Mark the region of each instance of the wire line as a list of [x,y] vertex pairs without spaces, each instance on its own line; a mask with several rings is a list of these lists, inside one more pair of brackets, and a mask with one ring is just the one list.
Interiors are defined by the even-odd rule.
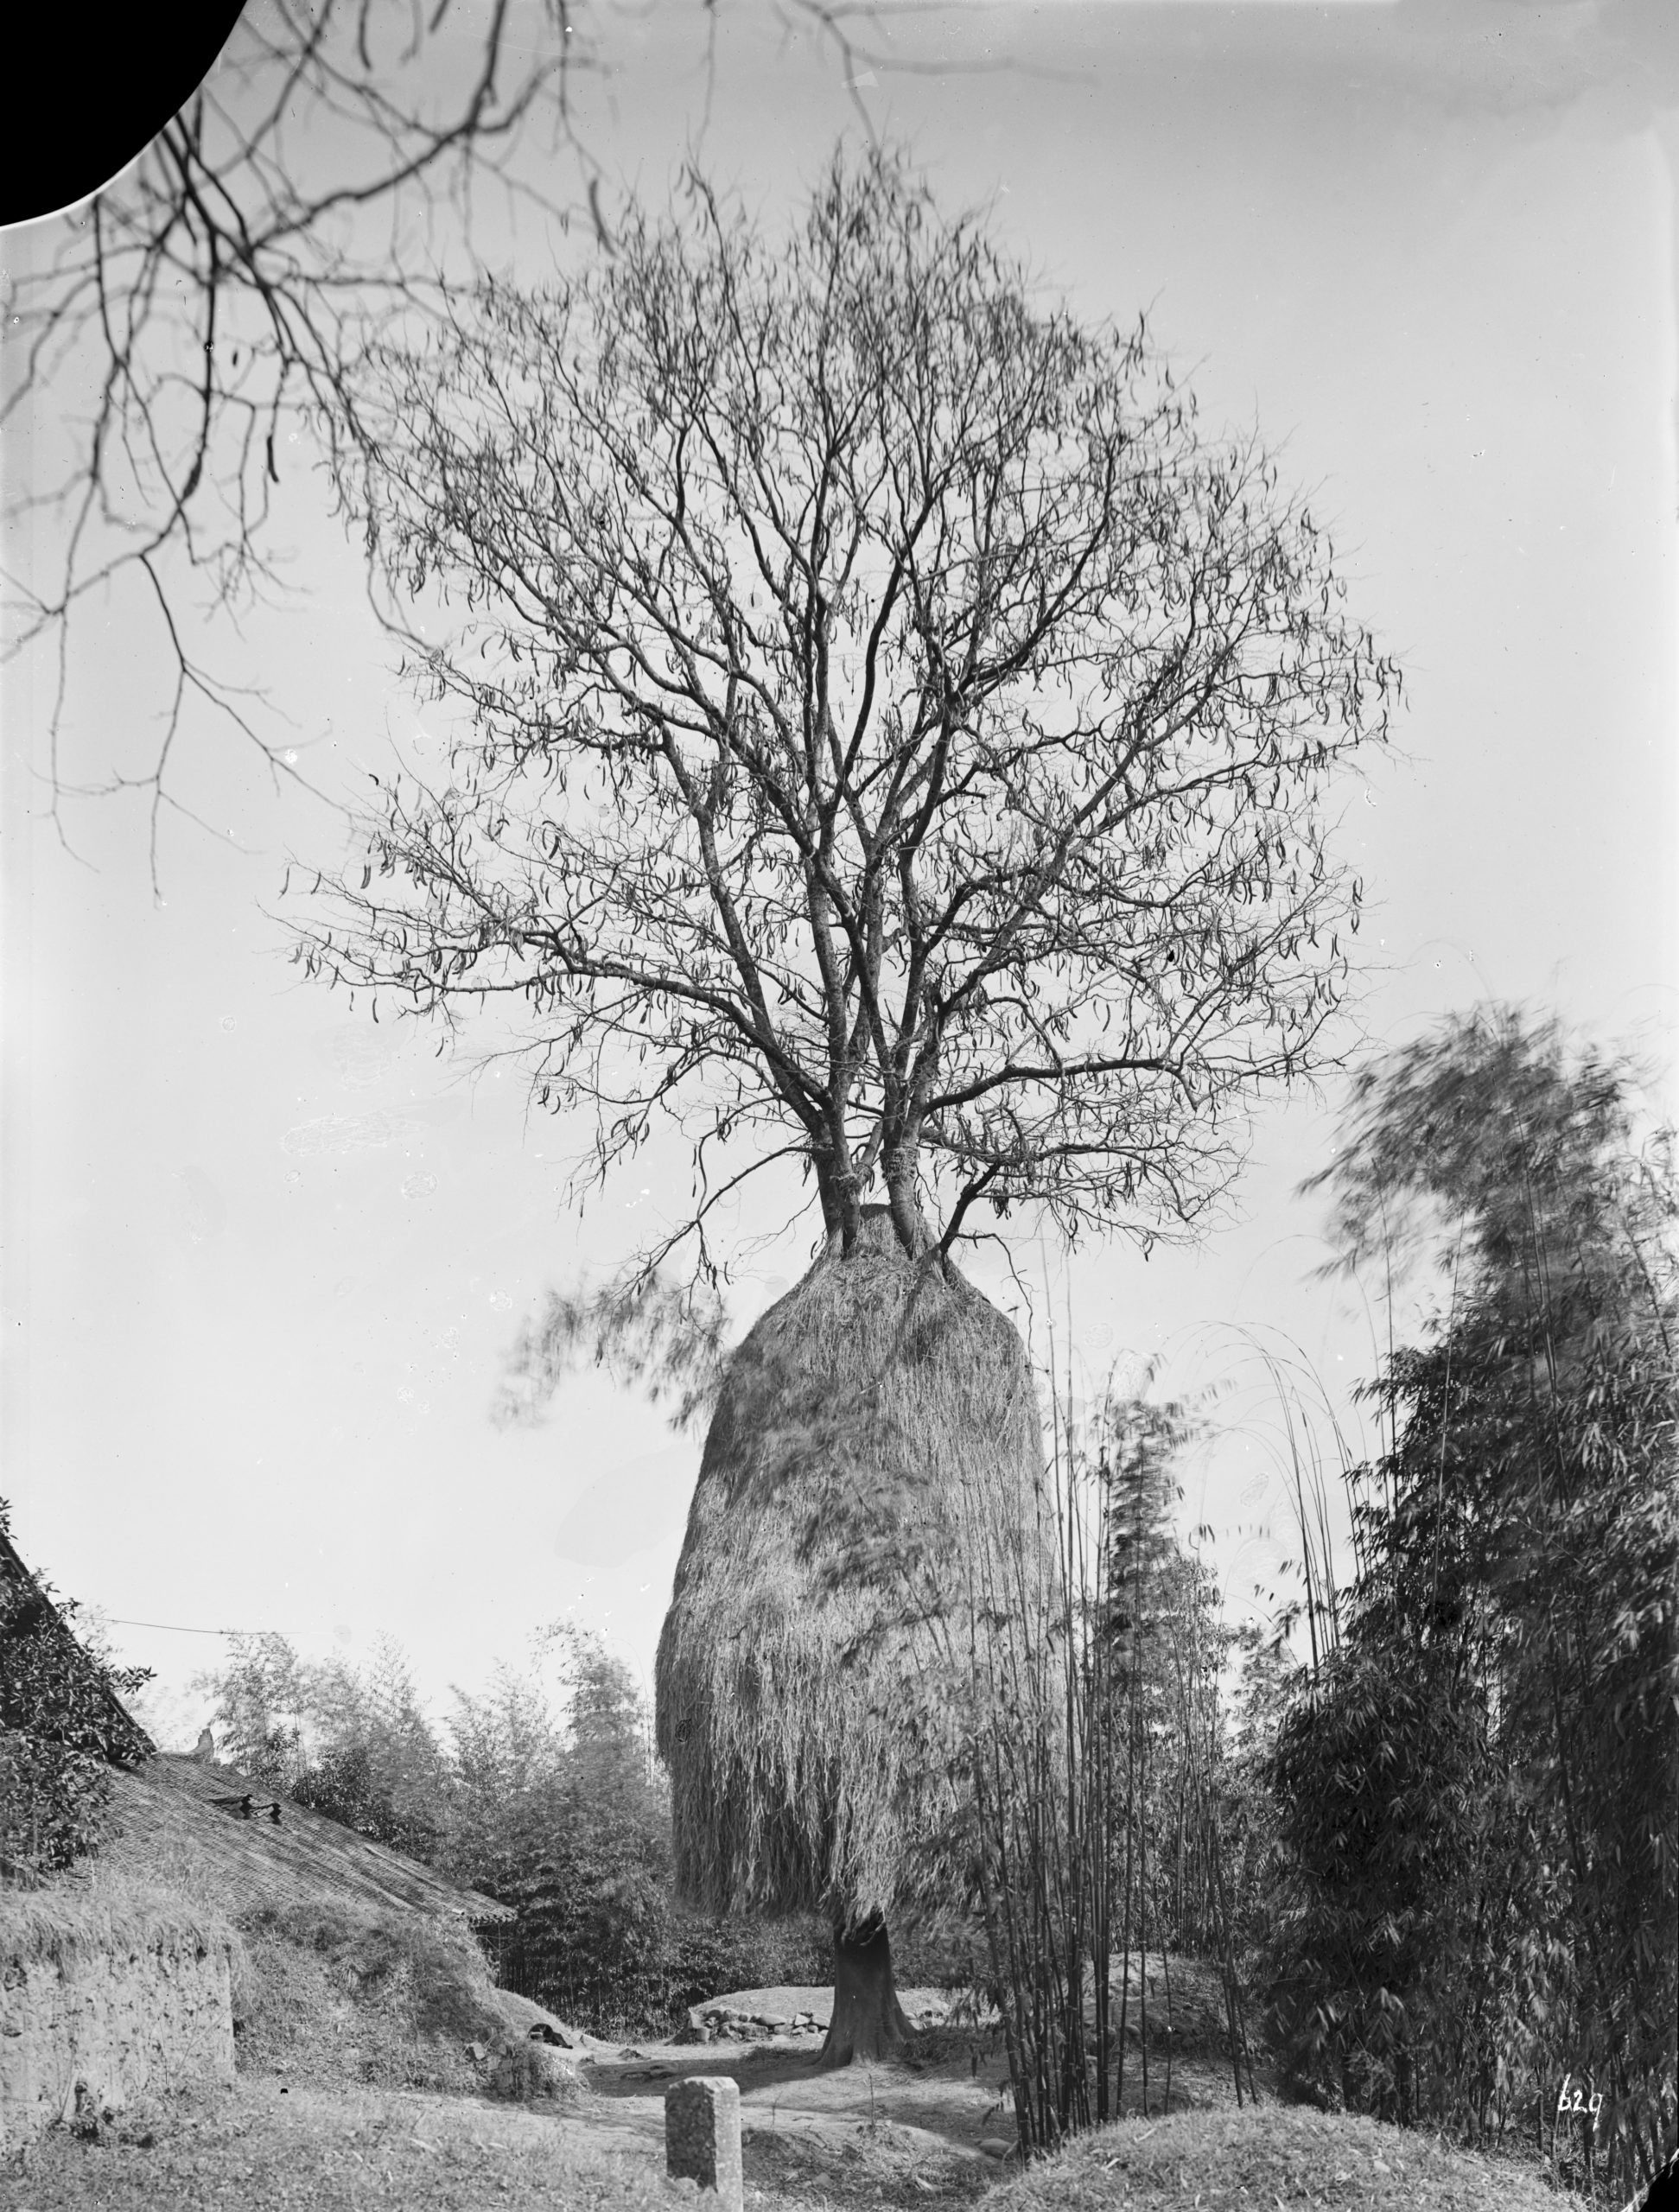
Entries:
[[130,1619],[121,1617],[105,1615],[105,1618],[114,1625],[129,1625],[171,1632],[212,1636],[245,1636],[280,1634],[277,1630],[226,1628],[200,1628]]

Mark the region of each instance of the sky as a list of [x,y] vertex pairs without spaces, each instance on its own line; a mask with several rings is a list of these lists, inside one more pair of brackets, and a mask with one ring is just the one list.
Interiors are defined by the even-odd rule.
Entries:
[[[1666,1102],[1679,965],[1676,409],[1679,36],[1655,5],[1090,0],[878,10],[860,60],[757,0],[655,0],[601,21],[611,74],[584,83],[578,118],[614,208],[630,190],[659,200],[687,154],[779,223],[860,116],[906,143],[946,206],[989,205],[996,232],[1087,317],[1148,318],[1214,427],[1257,428],[1334,530],[1355,612],[1402,663],[1408,690],[1390,754],[1342,790],[1336,847],[1362,870],[1369,907],[1357,1037],[1390,1046],[1486,1000],[1523,1001],[1647,1055]],[[46,666],[25,655],[5,669],[0,827],[4,1281],[0,1481],[25,1558],[102,1618],[119,1656],[158,1669],[149,1710],[166,1741],[190,1743],[206,1713],[189,1677],[222,1657],[226,1629],[281,1630],[309,1656],[362,1659],[385,1633],[440,1703],[563,1617],[595,1629],[648,1685],[700,1448],[598,1375],[574,1379],[536,1429],[499,1429],[489,1417],[509,1345],[546,1288],[607,1273],[657,1224],[683,1163],[656,1147],[579,1216],[559,1199],[567,1132],[531,1115],[518,1076],[347,1007],[288,964],[284,869],[342,852],[340,818],[284,787],[207,718],[183,733],[179,784],[204,825],[166,820],[154,893],[142,805],[109,799],[46,809]],[[1289,1542],[1261,1344],[1289,1349],[1358,1438],[1350,1385],[1372,1369],[1376,1323],[1358,1287],[1320,1281],[1322,1200],[1296,1194],[1334,1144],[1334,1084],[1262,1111],[1232,1206],[1194,1249],[1017,1250],[1033,1310],[992,1254],[972,1272],[1072,1374],[1082,1396],[1155,1360],[1157,1394],[1221,1388],[1208,1446],[1185,1467],[1186,1519],[1209,1522],[1233,1610],[1263,1606]],[[207,636],[228,674],[264,689],[328,795],[438,734],[400,683],[305,447],[286,455],[275,529],[290,556],[287,601]],[[153,735],[163,671],[146,610],[118,591],[73,632],[67,740],[73,777],[130,760]],[[741,1327],[803,1271],[815,1232],[808,1217],[751,1262],[732,1306]],[[9,498],[48,477],[63,426],[42,415],[0,455]],[[526,222],[500,248],[521,277],[587,245]],[[7,538],[12,567],[51,550],[46,518]],[[3,240],[8,264],[50,247],[45,227]]]

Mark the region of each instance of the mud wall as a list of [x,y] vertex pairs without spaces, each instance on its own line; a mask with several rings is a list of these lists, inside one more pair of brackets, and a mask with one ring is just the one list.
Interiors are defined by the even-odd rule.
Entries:
[[0,1914],[0,2147],[10,2147],[58,2121],[114,2114],[139,2096],[199,2083],[232,2082],[234,2073],[231,1943],[207,1931],[155,1926],[53,1942],[6,1940]]

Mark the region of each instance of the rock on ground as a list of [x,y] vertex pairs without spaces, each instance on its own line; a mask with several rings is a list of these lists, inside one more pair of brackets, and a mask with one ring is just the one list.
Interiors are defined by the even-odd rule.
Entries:
[[[709,1999],[688,2010],[689,2038],[703,2042],[722,2040],[753,2043],[809,2034],[826,2034],[831,2018],[832,1990],[827,1986],[782,1986],[733,1992]],[[955,2000],[951,1992],[929,1988],[909,1988],[898,1991],[899,2002],[912,2025],[920,2029],[948,2023]]]

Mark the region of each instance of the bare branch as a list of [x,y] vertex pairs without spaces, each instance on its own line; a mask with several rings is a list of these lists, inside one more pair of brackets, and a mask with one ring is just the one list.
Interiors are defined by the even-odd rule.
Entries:
[[1067,1234],[1192,1224],[1237,1169],[1248,1106],[1266,1086],[1303,1079],[1331,1056],[1360,893],[1330,854],[1321,800],[1341,761],[1383,734],[1398,673],[1341,609],[1331,549],[1260,448],[1209,441],[1146,340],[1031,305],[1026,281],[973,222],[946,223],[896,156],[834,166],[791,237],[767,240],[692,176],[684,217],[626,212],[612,259],[535,294],[496,283],[452,293],[429,335],[397,328],[366,350],[354,385],[361,442],[340,451],[338,486],[391,613],[435,583],[458,614],[446,643],[413,637],[416,681],[460,711],[447,791],[382,784],[361,883],[343,880],[298,948],[307,968],[442,1014],[488,992],[524,1000],[539,1101],[595,1111],[591,1180],[639,1147],[658,1118],[684,1133],[709,1191],[708,1148],[779,1130],[809,1164],[827,1229],[851,1243],[866,1192],[881,1182],[902,1239],[947,1253],[975,1207],[1045,1206]]

